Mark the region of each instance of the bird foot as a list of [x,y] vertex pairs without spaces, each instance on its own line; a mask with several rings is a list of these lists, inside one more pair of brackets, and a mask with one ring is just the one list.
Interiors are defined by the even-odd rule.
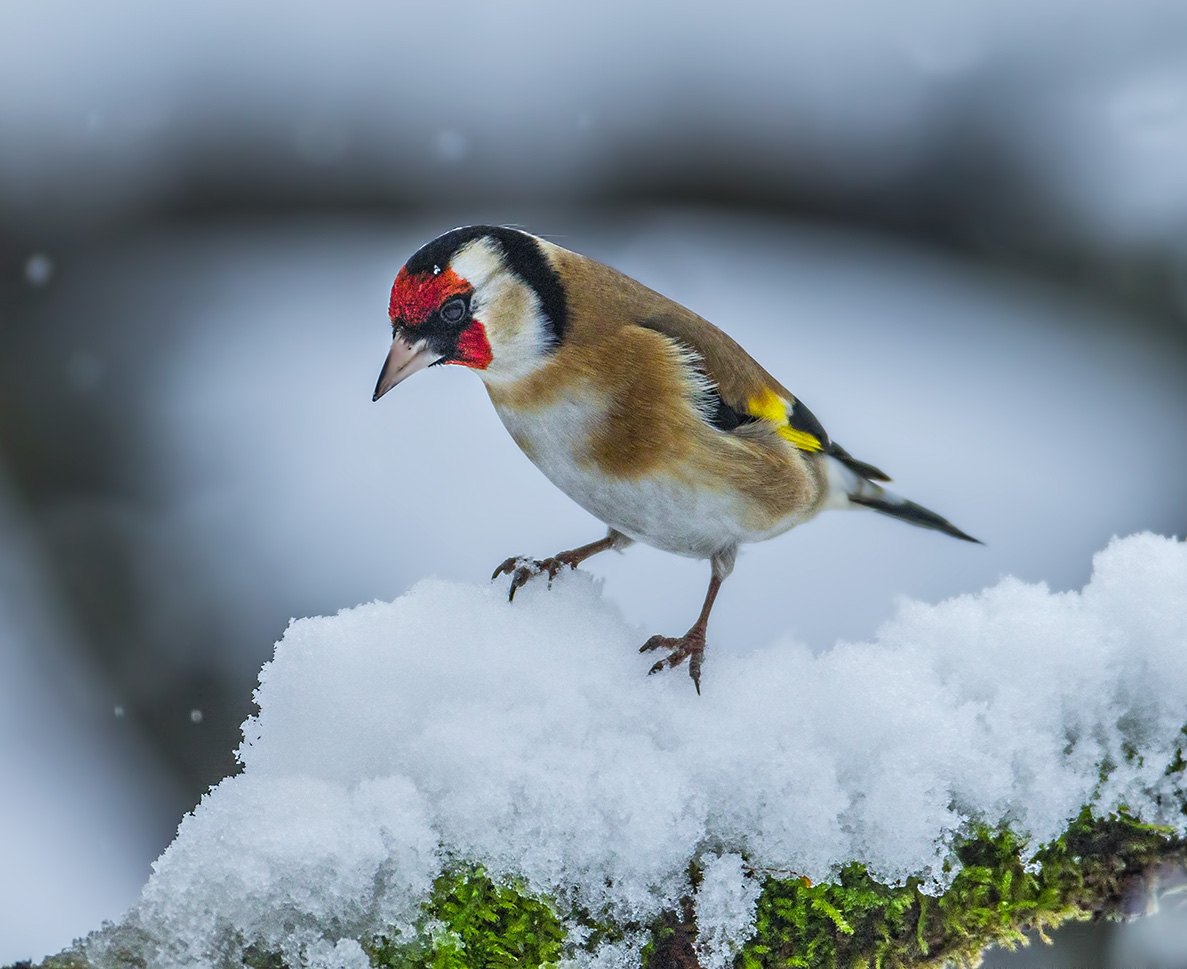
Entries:
[[700,677],[705,647],[705,635],[703,630],[695,626],[682,637],[653,636],[638,649],[640,653],[660,649],[669,650],[669,655],[655,663],[648,672],[653,675],[665,668],[675,668],[687,659],[689,663],[689,674],[693,681],[699,696],[700,693]]
[[525,557],[510,557],[498,566],[492,575],[491,581],[504,574],[511,574],[511,581],[509,591],[509,601],[513,601],[516,591],[534,577],[547,573],[549,589],[557,574],[566,567],[574,570],[581,559],[575,559],[568,553],[559,553],[558,555],[542,560],[538,560]]

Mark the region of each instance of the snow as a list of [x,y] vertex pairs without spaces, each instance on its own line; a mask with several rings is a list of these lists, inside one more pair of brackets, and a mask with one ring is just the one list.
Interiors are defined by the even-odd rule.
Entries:
[[416,906],[440,868],[436,834],[427,821],[425,799],[406,777],[358,778],[347,785],[308,775],[278,776],[248,775],[225,780],[183,824],[179,837],[158,862],[140,903],[140,916],[149,926],[166,926],[173,938],[201,940],[206,953],[232,929],[284,952],[298,965],[305,947],[316,944],[330,925],[341,939],[364,938],[383,926],[400,927],[415,918]]
[[[931,605],[905,601],[870,643],[841,643],[819,656],[788,638],[739,656],[710,644],[699,698],[683,670],[647,677],[651,658],[636,650],[649,631],[627,624],[593,577],[580,572],[528,585],[508,604],[504,587],[426,579],[397,599],[292,622],[260,676],[258,714],[244,723],[243,773],[223,780],[181,824],[177,838],[158,862],[132,919],[158,947],[153,964],[196,964],[213,960],[234,931],[283,950],[295,965],[363,965],[357,939],[410,922],[440,869],[453,860],[481,864],[494,879],[521,877],[531,890],[618,919],[648,919],[675,905],[686,889],[689,860],[705,866],[696,904],[706,965],[725,966],[749,933],[758,888],[742,865],[791,871],[820,882],[854,859],[891,882],[917,874],[938,891],[952,836],[973,820],[1006,820],[1039,842],[1055,837],[1086,802],[1103,812],[1124,804],[1147,821],[1183,827],[1164,768],[1172,759],[1187,705],[1187,544],[1147,533],[1116,540],[1095,557],[1091,580],[1081,592],[1060,592],[1007,577],[990,589]],[[626,964],[637,950],[628,942],[585,961],[604,966]],[[786,603],[759,601],[753,609],[778,609]],[[1117,765],[1101,784],[1099,764]]]
[[25,273],[27,281],[31,286],[40,287],[47,285],[52,278],[55,268],[52,259],[44,253],[34,253],[28,257],[25,263]]
[[704,863],[701,882],[697,888],[695,899],[698,959],[703,969],[724,969],[732,965],[754,924],[756,907],[760,892],[760,884],[756,879],[746,877],[743,857],[737,853],[708,858]]

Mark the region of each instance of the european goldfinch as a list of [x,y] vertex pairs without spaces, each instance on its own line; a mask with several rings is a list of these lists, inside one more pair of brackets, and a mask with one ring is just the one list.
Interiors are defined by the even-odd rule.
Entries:
[[394,339],[374,392],[374,401],[418,370],[447,363],[471,367],[481,378],[499,417],[519,447],[555,485],[610,528],[607,537],[543,560],[509,557],[492,575],[511,574],[509,597],[533,576],[576,567],[592,555],[639,541],[675,554],[710,560],[712,573],[701,614],[685,635],[677,637],[652,636],[640,649],[668,651],[649,672],[685,662],[699,694],[708,617],[723,580],[731,573],[740,544],[770,539],[830,508],[864,507],[968,541],[977,541],[938,515],[881,487],[889,477],[832,442],[815,416],[722,330],[680,305],[610,267],[517,229],[480,225],[452,229],[418,250],[399,271],[391,292],[389,311]]

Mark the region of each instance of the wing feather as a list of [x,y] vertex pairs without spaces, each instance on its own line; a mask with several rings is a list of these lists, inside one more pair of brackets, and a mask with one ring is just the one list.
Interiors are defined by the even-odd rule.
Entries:
[[660,313],[641,319],[637,325],[660,333],[689,348],[700,361],[700,366],[715,395],[710,422],[719,429],[731,432],[742,426],[760,421],[768,423],[783,437],[802,451],[826,451],[830,446],[828,435],[816,417],[726,333],[692,313]]

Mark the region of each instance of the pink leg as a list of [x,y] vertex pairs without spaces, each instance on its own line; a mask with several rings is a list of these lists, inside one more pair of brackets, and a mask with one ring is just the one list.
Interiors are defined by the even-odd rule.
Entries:
[[715,571],[711,579],[700,615],[688,632],[681,637],[652,636],[640,649],[640,653],[662,648],[670,651],[667,657],[656,662],[649,671],[650,675],[656,673],[665,667],[674,668],[687,659],[689,663],[689,672],[699,696],[700,692],[700,675],[706,642],[706,632],[709,615],[723,580]]

